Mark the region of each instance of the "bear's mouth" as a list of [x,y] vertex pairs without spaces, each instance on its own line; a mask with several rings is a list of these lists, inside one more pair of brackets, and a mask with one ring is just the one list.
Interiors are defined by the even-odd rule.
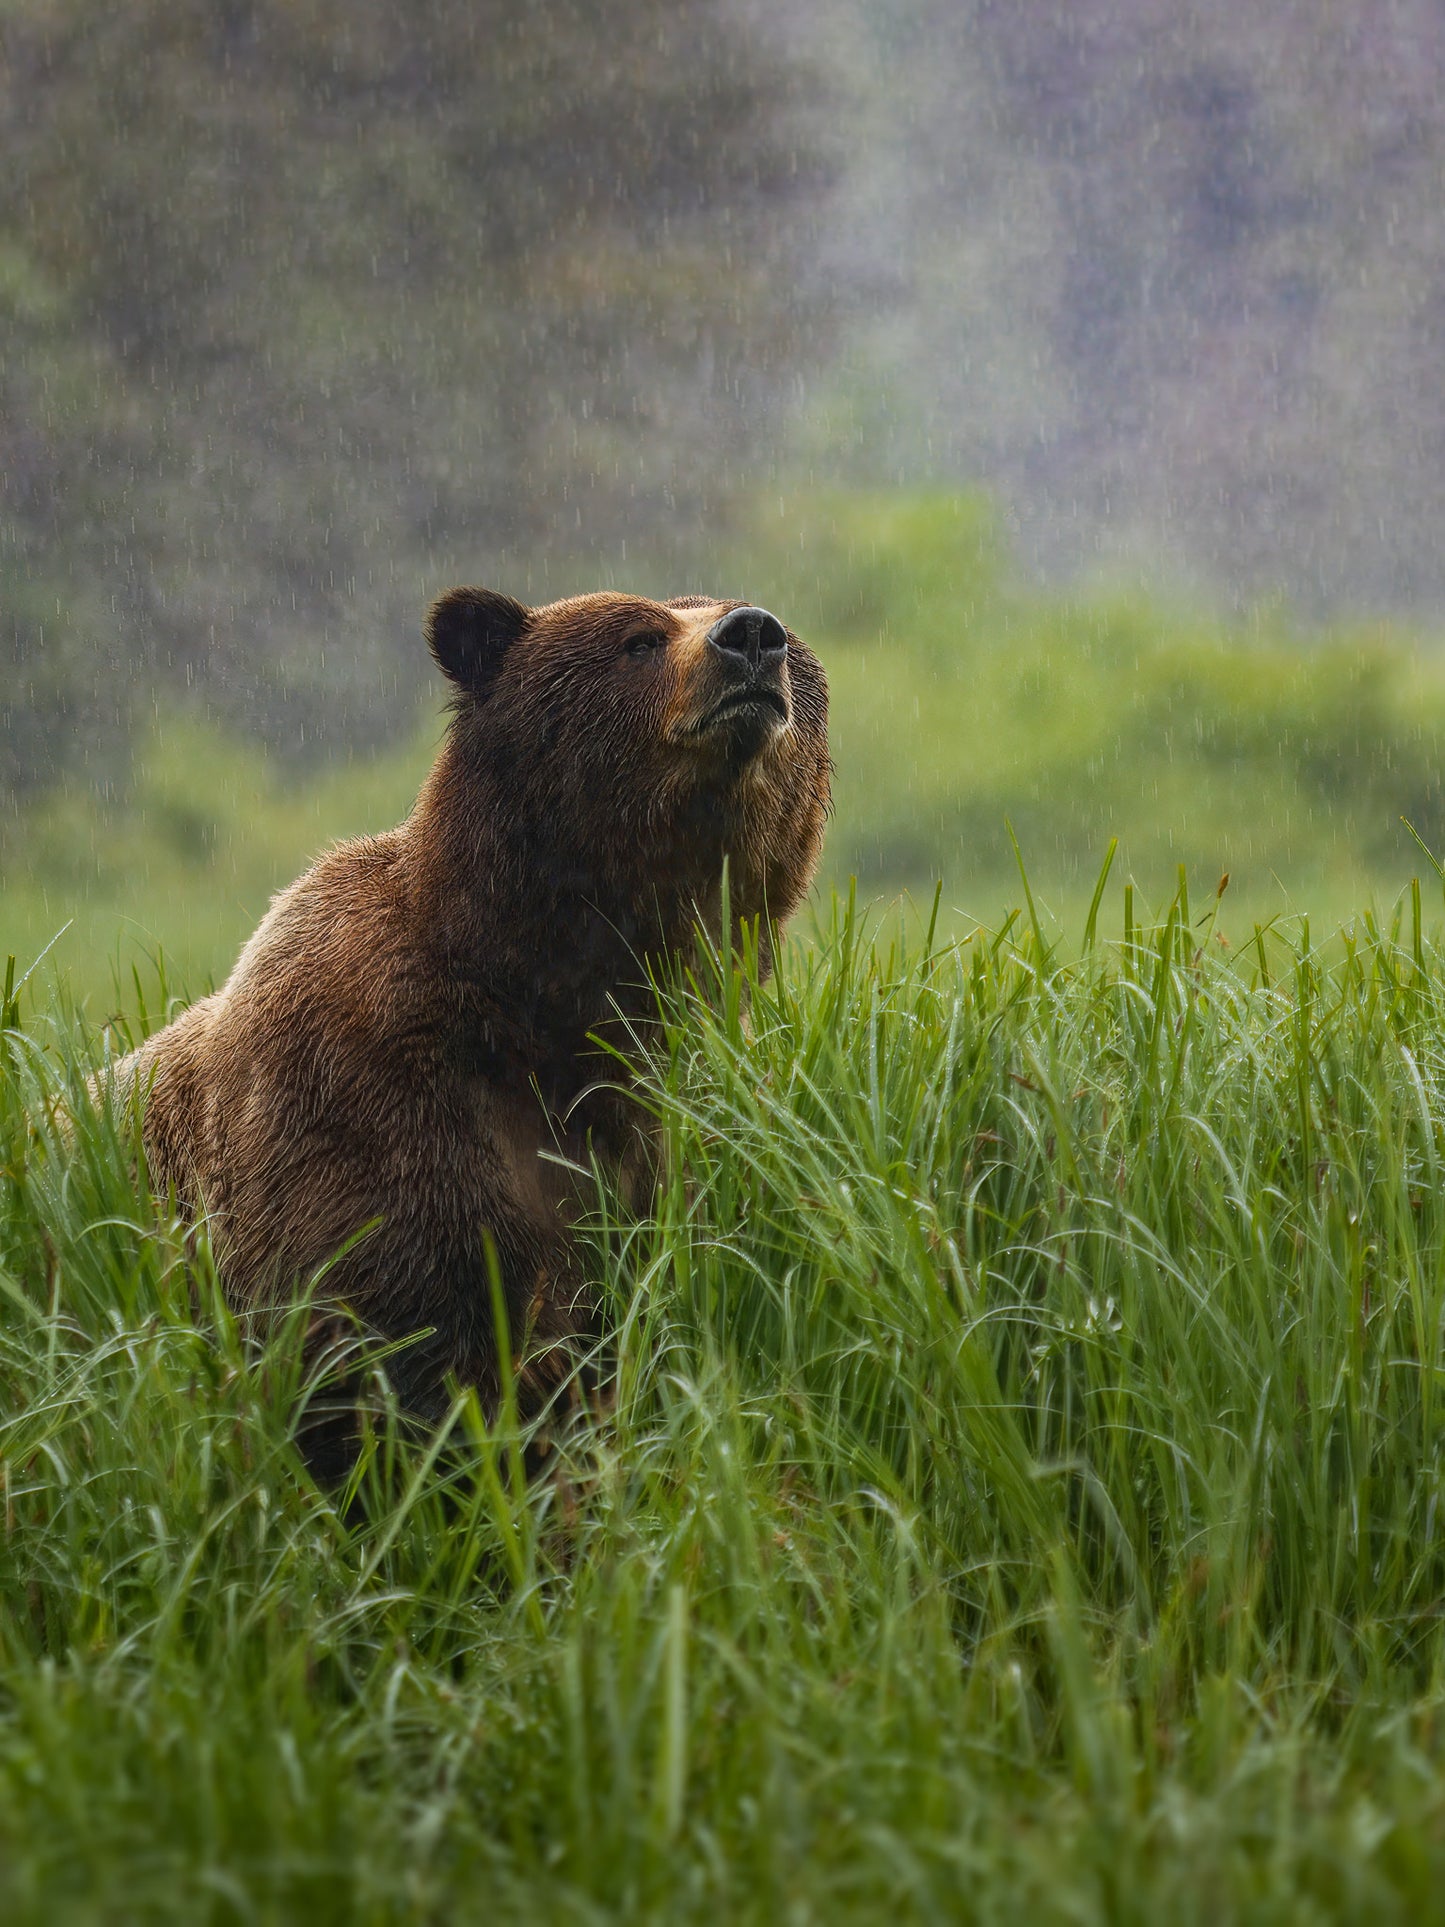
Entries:
[[756,717],[759,711],[770,710],[784,725],[790,720],[787,702],[781,692],[771,688],[753,686],[730,693],[702,717],[695,727],[695,733],[702,733],[730,718],[746,714]]

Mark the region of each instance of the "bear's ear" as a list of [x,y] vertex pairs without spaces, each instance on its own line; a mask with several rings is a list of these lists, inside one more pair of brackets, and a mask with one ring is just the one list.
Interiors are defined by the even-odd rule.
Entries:
[[509,597],[477,587],[465,587],[449,590],[430,607],[424,631],[433,657],[447,677],[463,689],[483,694],[495,677],[508,648],[523,631],[532,611]]

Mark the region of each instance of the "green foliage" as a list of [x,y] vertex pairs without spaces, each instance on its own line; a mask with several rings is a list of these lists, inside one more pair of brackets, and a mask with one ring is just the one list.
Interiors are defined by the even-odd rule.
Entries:
[[349,763],[338,758],[316,779],[302,785],[255,746],[181,709],[140,736],[125,804],[119,808],[82,785],[56,787],[8,819],[0,813],[0,945],[31,961],[56,938],[50,964],[97,1013],[114,1007],[118,984],[128,991],[136,963],[162,954],[172,982],[197,994],[209,980],[222,978],[272,896],[333,840],[389,827],[404,818],[439,738],[439,725],[432,719],[401,749]]
[[1267,944],[1248,968],[1196,952],[1190,907],[1176,900],[1165,921],[1061,966],[1028,936],[871,943],[849,905],[764,988],[709,959],[669,998],[663,1047],[641,1065],[666,1152],[656,1212],[631,1222],[604,1196],[583,1238],[613,1308],[616,1402],[524,1481],[517,1428],[458,1399],[445,1444],[408,1441],[382,1413],[351,1504],[308,1483],[292,1442],[311,1387],[295,1371],[297,1328],[244,1330],[220,1306],[204,1238],[188,1240],[137,1175],[132,1134],[73,1098],[86,1058],[64,1013],[11,1011],[0,1083],[0,1463],[0,1886],[10,1918],[639,1919],[1254,1919],[1428,1917],[1442,1877],[1441,1385],[1445,960],[1419,928],[1354,931],[1331,954]]
[[925,648],[947,660],[957,654],[960,644],[996,623],[1011,601],[993,504],[985,494],[906,490],[874,491],[855,489],[780,496],[766,512],[755,507],[710,560],[711,591],[723,596],[744,591],[787,610],[791,627],[804,636],[851,643],[894,642]]
[[1234,881],[1223,921],[1247,934],[1253,919],[1295,909],[1339,916],[1373,890],[1393,898],[1418,862],[1402,817],[1435,849],[1445,843],[1445,673],[1435,639],[1376,624],[1304,639],[1275,611],[1234,626],[1160,603],[1119,595],[1053,596],[1023,591],[1002,567],[986,504],[976,496],[818,494],[780,505],[740,539],[734,575],[790,613],[823,651],[832,685],[837,811],[828,852],[833,876],[891,892],[907,884],[928,900],[935,878],[946,877],[952,902],[988,919],[1015,871],[1008,823],[1019,835],[1037,888],[1058,911],[1080,917],[1100,851],[1117,835],[1123,867],[1159,902],[1182,861],[1203,890],[1228,871]]

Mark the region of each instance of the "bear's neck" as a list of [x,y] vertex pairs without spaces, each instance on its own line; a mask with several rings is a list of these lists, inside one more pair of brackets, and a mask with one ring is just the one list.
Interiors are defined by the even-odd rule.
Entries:
[[529,798],[502,795],[496,772],[468,758],[453,735],[444,746],[405,829],[411,899],[432,952],[442,996],[460,1048],[486,1058],[502,1058],[563,1088],[579,1058],[586,1058],[585,1078],[597,1076],[599,1060],[587,1037],[649,1022],[657,1009],[648,971],[671,954],[689,951],[697,924],[719,937],[725,832],[714,807],[649,836],[647,878],[640,876],[635,835],[559,837],[545,810],[527,807]]

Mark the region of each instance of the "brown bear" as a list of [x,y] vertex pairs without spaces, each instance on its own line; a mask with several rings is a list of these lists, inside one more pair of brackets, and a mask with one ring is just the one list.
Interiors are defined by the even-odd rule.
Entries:
[[479,588],[457,588],[433,604],[426,629],[433,656],[454,687],[451,725],[410,817],[392,832],[339,845],[275,899],[225,984],[116,1066],[116,1090],[144,1092],[143,1138],[153,1182],[208,1219],[226,1296],[238,1310],[277,1302],[334,1258],[323,1288],[384,1336],[427,1334],[398,1353],[393,1374],[404,1402],[425,1416],[441,1407],[450,1375],[495,1401],[498,1385],[489,1243],[532,1405],[568,1372],[594,1310],[568,1239],[574,1179],[594,1158],[621,1183],[647,1168],[636,1106],[619,1097],[617,1061],[590,1039],[619,1023],[645,1026],[657,1007],[648,972],[691,945],[697,925],[720,943],[725,859],[733,919],[782,922],[797,906],[816,868],[829,800],[826,678],[814,655],[770,613],[750,604],[692,596],[663,603],[609,591],[533,608]]

